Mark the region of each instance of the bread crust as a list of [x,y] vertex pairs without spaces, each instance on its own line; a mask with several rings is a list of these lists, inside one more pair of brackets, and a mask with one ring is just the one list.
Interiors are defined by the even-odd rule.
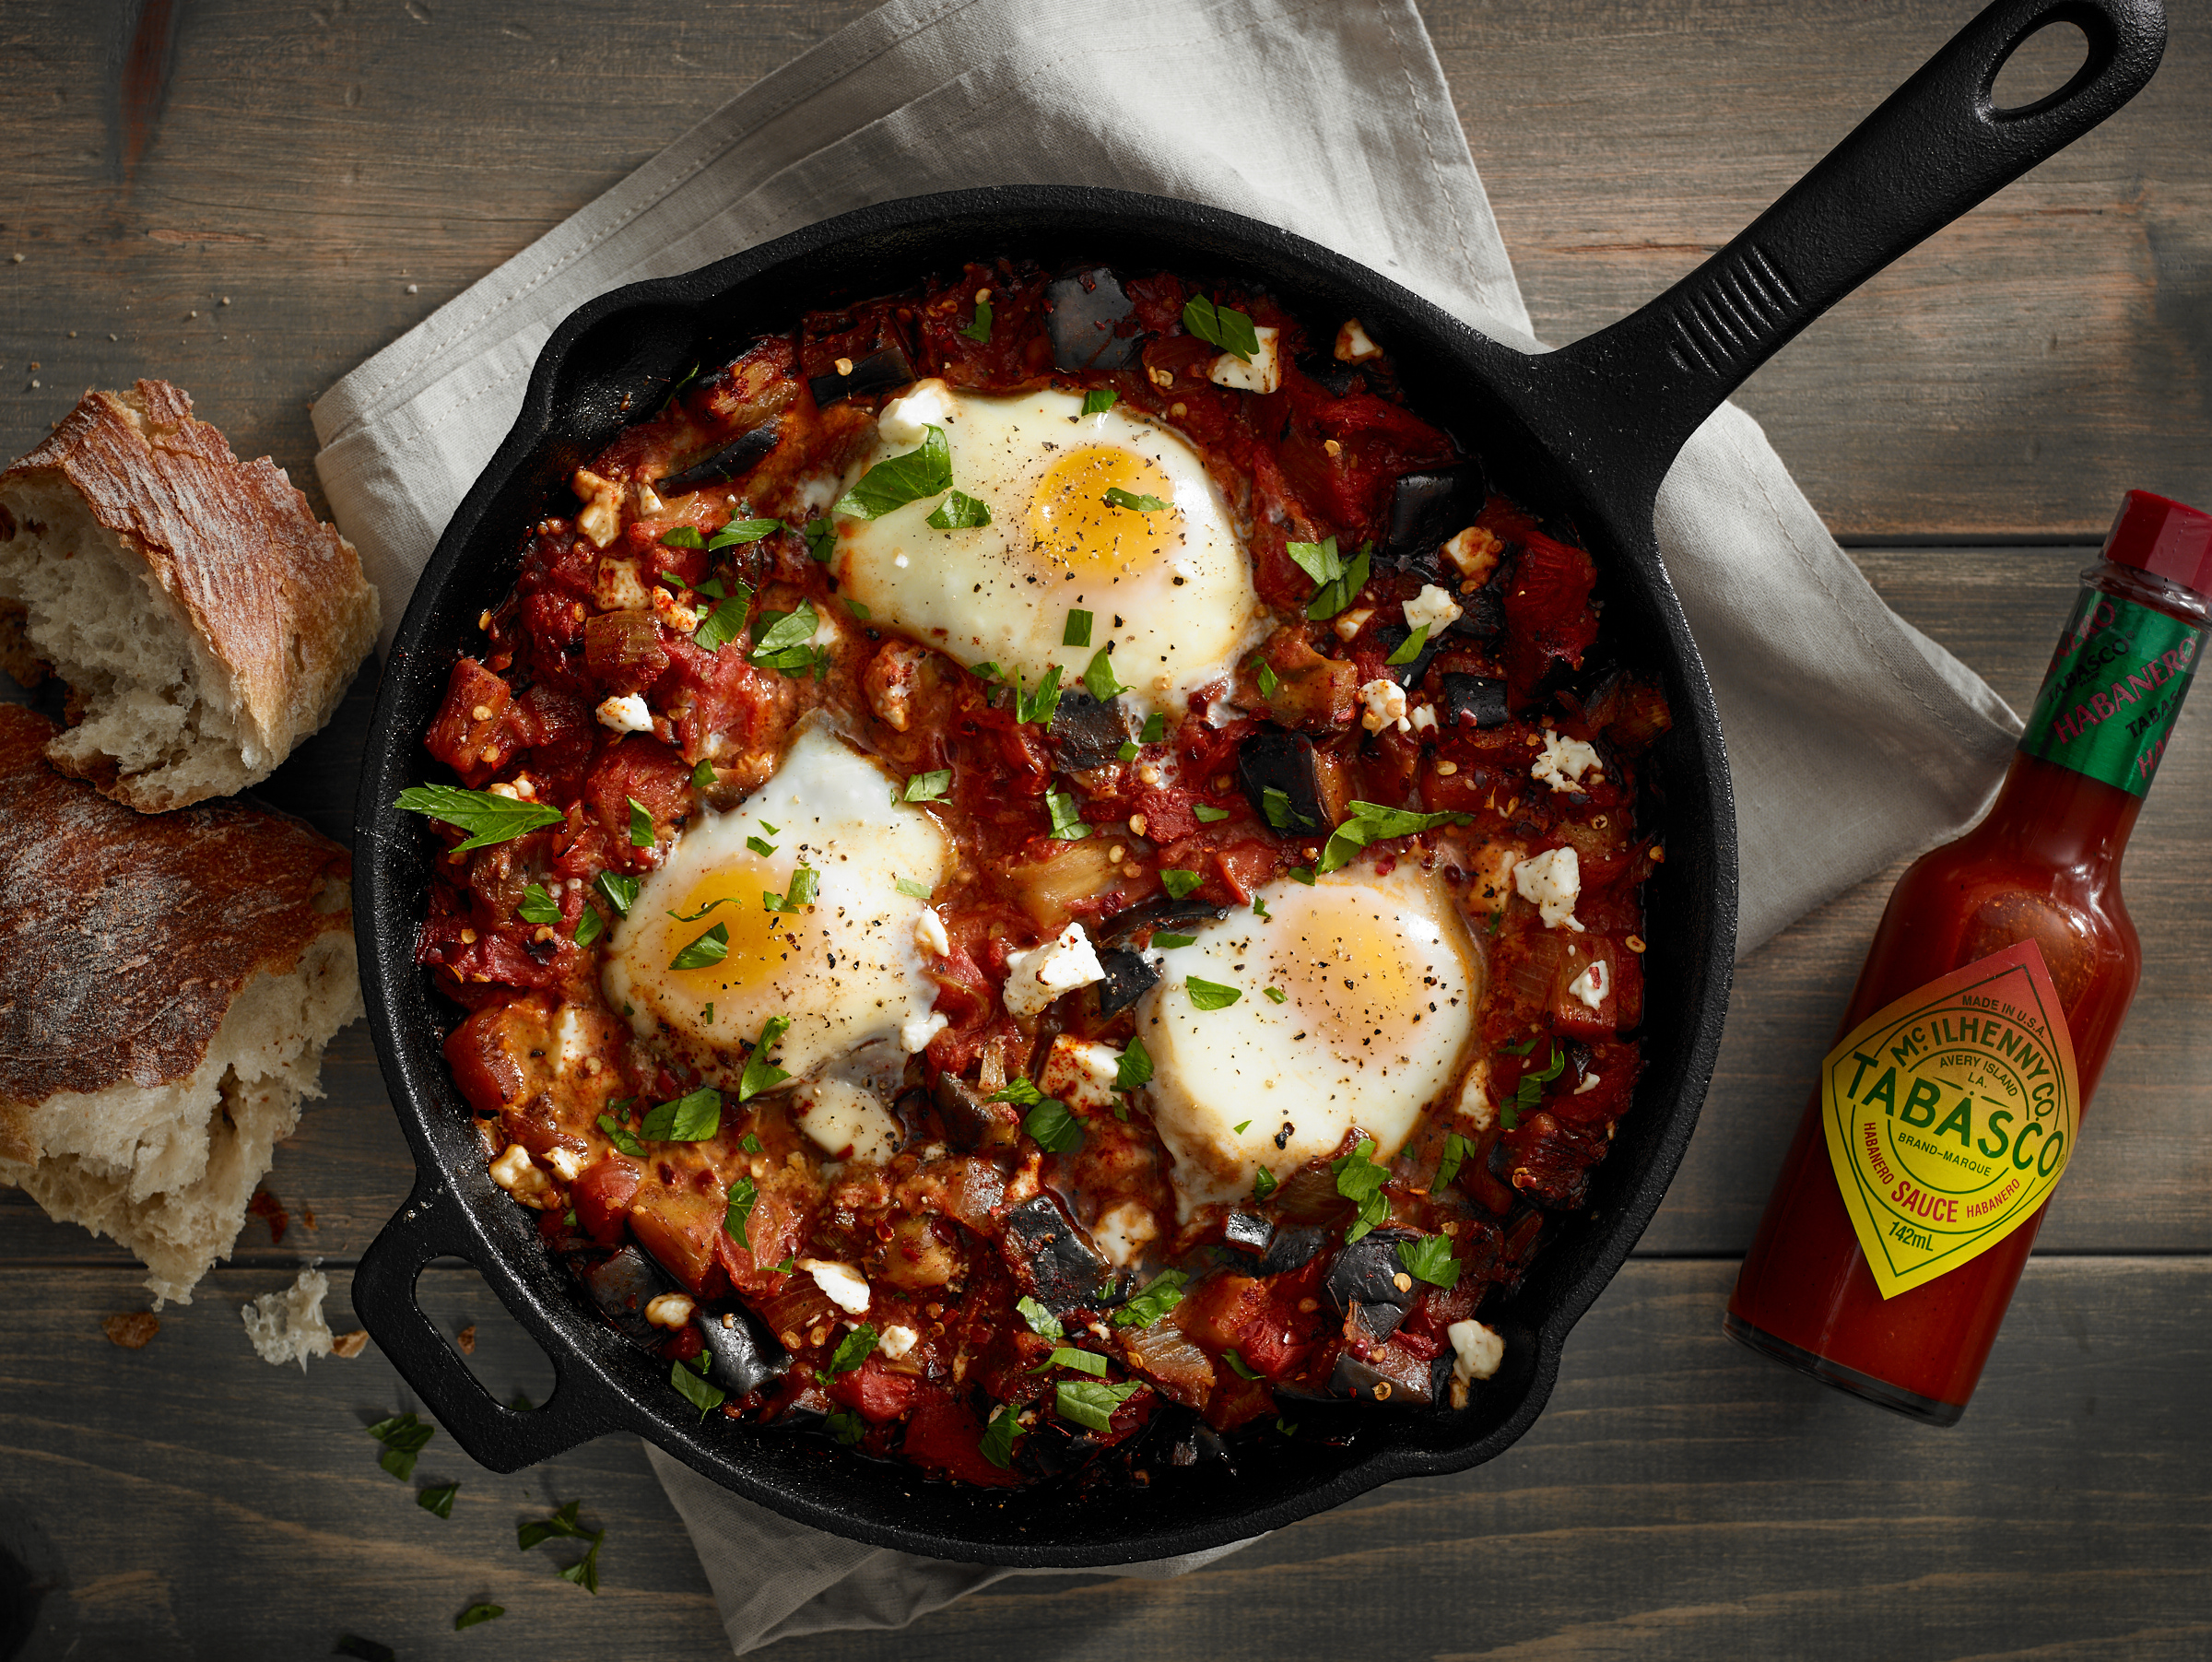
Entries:
[[[41,443],[0,474],[0,497],[25,485],[65,483],[83,501],[97,524],[138,557],[229,678],[237,718],[274,760],[251,772],[256,780],[327,720],[376,638],[379,601],[350,543],[314,516],[303,496],[267,456],[241,464],[218,429],[191,416],[190,395],[167,382],[142,378],[131,393],[91,390]],[[50,759],[142,812],[166,811],[196,798],[54,752]]]
[[348,852],[300,821],[261,807],[226,800],[157,817],[140,816],[53,771],[41,754],[58,730],[44,717],[18,706],[0,706],[0,1166],[41,1159],[31,1129],[31,1109],[58,1091],[94,1093],[124,1083],[150,1089],[186,1078],[197,1067],[238,993],[256,972],[288,975],[320,937],[351,931]]

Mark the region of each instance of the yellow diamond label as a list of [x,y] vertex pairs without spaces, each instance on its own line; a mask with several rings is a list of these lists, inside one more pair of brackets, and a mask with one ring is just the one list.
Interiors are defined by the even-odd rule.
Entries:
[[2080,1101],[2072,1042],[2045,961],[2034,942],[2025,940],[1924,985],[1877,1012],[1846,1036],[1822,1065],[1823,1126],[1842,1197],[1872,1273],[1885,1300],[1940,1277],[1985,1252],[2035,1215],[2062,1177],[2077,1132]]

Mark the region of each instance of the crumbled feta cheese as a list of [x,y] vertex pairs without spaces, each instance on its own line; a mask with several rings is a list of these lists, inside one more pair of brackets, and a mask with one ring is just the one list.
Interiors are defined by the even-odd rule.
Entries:
[[1601,1075],[1595,1072],[1587,1073],[1571,1094],[1577,1096],[1586,1093],[1595,1089],[1601,1081]]
[[1045,1094],[1067,1102],[1070,1106],[1109,1111],[1112,1107],[1122,1053],[1108,1044],[1082,1041],[1064,1034],[1054,1038],[1040,1075],[1039,1085]]
[[653,725],[653,718],[641,695],[633,693],[610,697],[601,701],[596,710],[597,718],[603,725],[618,733],[650,732]]
[[1081,924],[1072,923],[1057,937],[1030,950],[1008,953],[1008,972],[1001,994],[1006,1008],[1016,1016],[1030,1017],[1039,1014],[1064,993],[1104,979],[1105,972]]
[[1126,1201],[1108,1209],[1098,1218],[1090,1232],[1094,1243],[1111,1263],[1124,1267],[1137,1261],[1147,1244],[1159,1237],[1159,1223],[1149,1208],[1135,1201]]
[[614,540],[619,527],[619,513],[611,498],[600,498],[593,501],[579,513],[576,521],[577,529],[597,548],[603,548]]
[[848,1080],[828,1078],[801,1086],[794,1094],[794,1122],[827,1154],[834,1159],[880,1162],[889,1161],[900,1147],[901,1136],[898,1119],[872,1090]]
[[696,1306],[690,1297],[679,1292],[666,1292],[657,1296],[645,1306],[644,1315],[649,1324],[672,1330],[679,1330],[688,1325],[695,1314]]
[[1546,927],[1564,927],[1579,932],[1584,927],[1572,914],[1580,894],[1579,857],[1573,846],[1562,846],[1517,864],[1513,873],[1515,886],[1522,898],[1537,906]]
[[1592,775],[1591,783],[1603,779],[1601,758],[1594,746],[1586,741],[1566,737],[1548,728],[1543,734],[1543,748],[1531,766],[1531,776],[1556,790],[1578,791],[1585,787],[1584,774]]
[[1514,869],[1520,859],[1520,851],[1512,845],[1492,843],[1485,846],[1476,859],[1468,892],[1470,901],[1485,913],[1493,914],[1502,911],[1514,889]]
[[841,1262],[803,1258],[798,1260],[797,1268],[810,1275],[824,1294],[835,1304],[848,1314],[856,1315],[865,1314],[869,1306],[870,1290],[867,1282],[853,1267]]
[[1257,345],[1249,362],[1225,352],[1216,359],[1207,371],[1207,379],[1217,385],[1265,395],[1274,393],[1280,386],[1281,376],[1278,341],[1279,330],[1270,326],[1255,326]]
[[901,1026],[900,1038],[902,1048],[911,1055],[925,1049],[935,1037],[949,1026],[948,1017],[935,1011],[907,1020]]
[[651,517],[658,515],[665,512],[665,504],[653,489],[651,481],[641,479],[635,482],[635,495],[638,513],[642,517]]
[[941,915],[935,908],[924,907],[916,919],[914,936],[916,942],[924,951],[939,957],[949,956],[949,937]]
[[1597,960],[1589,964],[1569,985],[1568,991],[1594,1011],[1599,1008],[1610,988],[1605,961]]
[[512,1144],[489,1165],[489,1172],[497,1184],[521,1203],[536,1207],[549,1188],[543,1173],[533,1161],[527,1149],[522,1144]]
[[1464,1320],[1448,1326],[1447,1335],[1454,1352],[1453,1377],[1470,1382],[1494,1377],[1502,1361],[1505,1348],[1502,1337],[1488,1326],[1473,1320]]
[[688,635],[698,628],[700,617],[696,609],[683,604],[664,585],[656,583],[650,593],[650,605],[657,619],[674,633]]
[[1488,1090],[1488,1065],[1487,1059],[1478,1057],[1469,1067],[1462,1081],[1454,1107],[1456,1114],[1478,1132],[1487,1130],[1496,1118],[1495,1109]]
[[948,389],[942,380],[932,378],[918,383],[909,393],[884,405],[877,419],[878,435],[887,445],[915,446],[924,442],[928,426],[945,427],[951,419],[953,407]]
[[1334,355],[1338,361],[1355,364],[1370,361],[1381,355],[1381,349],[1367,334],[1359,319],[1352,318],[1340,326],[1335,338]]
[[1417,596],[1405,602],[1403,607],[1405,621],[1409,629],[1428,626],[1432,636],[1462,615],[1462,608],[1446,591],[1433,583],[1426,583]]
[[1410,721],[1412,728],[1417,731],[1434,730],[1439,726],[1434,706],[1427,702],[1413,707],[1410,713]]
[[557,1147],[548,1151],[546,1161],[564,1183],[572,1183],[584,1168],[584,1161],[581,1155],[564,1147]]
[[650,609],[653,605],[651,590],[640,574],[636,562],[632,560],[606,557],[598,561],[594,573],[594,602],[602,611]]
[[1359,607],[1340,614],[1335,620],[1332,626],[1339,639],[1347,642],[1354,639],[1374,613],[1373,607]]
[[877,1350],[888,1360],[896,1360],[908,1354],[919,1341],[919,1335],[914,1329],[898,1325],[889,1325],[883,1329],[878,1338]]
[[1377,678],[1363,685],[1359,691],[1366,711],[1361,723],[1370,732],[1379,732],[1394,724],[1401,730],[1409,730],[1410,724],[1406,718],[1407,703],[1404,690],[1394,680]]
[[1478,525],[1466,527],[1443,544],[1442,553],[1466,581],[1477,583],[1486,581],[1497,564],[1503,546],[1500,539],[1488,530]]

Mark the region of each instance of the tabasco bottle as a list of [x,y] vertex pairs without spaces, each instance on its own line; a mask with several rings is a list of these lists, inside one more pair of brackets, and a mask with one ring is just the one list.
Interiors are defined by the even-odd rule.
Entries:
[[2130,491],[2079,595],[1993,809],[1972,831],[1917,860],[1894,890],[1730,1301],[1724,1331],[1750,1348],[1877,1404],[1934,1424],[1955,1423],[1971,1395],[2138,979],[2141,950],[2118,887],[2122,856],[2212,624],[2212,516],[2155,495]]

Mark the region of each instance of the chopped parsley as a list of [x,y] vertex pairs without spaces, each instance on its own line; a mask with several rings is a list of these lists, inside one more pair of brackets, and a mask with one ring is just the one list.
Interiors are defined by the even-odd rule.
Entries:
[[366,1428],[369,1434],[383,1445],[377,1463],[390,1475],[404,1481],[410,1478],[420,1452],[435,1433],[435,1426],[424,1421],[412,1410],[376,1422]]
[[991,338],[993,324],[993,311],[988,296],[988,290],[978,290],[973,317],[970,324],[959,331],[964,337],[978,343],[987,343]]
[[1182,1301],[1188,1276],[1182,1270],[1166,1269],[1131,1296],[1112,1316],[1114,1326],[1144,1328],[1151,1326]]
[[717,923],[681,949],[669,965],[671,970],[685,971],[706,967],[723,961],[728,950],[728,929],[726,924]]
[[1185,988],[1191,1003],[1199,1011],[1212,1011],[1227,1008],[1236,1003],[1241,996],[1241,989],[1193,976],[1186,978]]
[[775,668],[802,680],[816,671],[820,661],[811,641],[821,622],[811,602],[803,600],[792,613],[764,612],[759,620],[761,628],[747,663],[755,666]]
[[758,1187],[748,1177],[739,1176],[733,1181],[728,1189],[724,1230],[726,1235],[749,1251],[753,1248],[747,1232],[747,1221],[758,1201]]
[[1139,735],[1140,743],[1147,745],[1158,744],[1165,740],[1165,717],[1163,713],[1155,712],[1147,717]]
[[647,1154],[641,1142],[610,1114],[600,1114],[596,1123],[612,1146],[619,1152],[632,1159],[643,1159]]
[[491,793],[441,784],[428,784],[404,788],[394,801],[398,808],[430,818],[469,832],[468,839],[454,846],[455,853],[502,843],[566,819],[561,809]]
[[1312,820],[1294,808],[1287,793],[1277,786],[1264,786],[1262,792],[1263,814],[1273,830],[1286,833],[1297,829],[1313,829]]
[[712,551],[730,547],[747,545],[761,540],[779,530],[791,528],[782,520],[775,518],[748,517],[730,520],[714,532],[707,546]]
[[470,1606],[455,1617],[453,1624],[455,1631],[463,1631],[496,1619],[504,1614],[504,1607],[499,1604],[480,1602]]
[[694,787],[702,791],[712,788],[716,783],[716,774],[712,763],[702,758],[693,768],[691,781]]
[[1094,1380],[1062,1381],[1056,1385],[1055,1409],[1061,1419],[1100,1432],[1111,1432],[1113,1414],[1144,1386],[1135,1382],[1115,1385]]
[[678,1361],[672,1363],[670,1383],[677,1391],[700,1410],[702,1423],[707,1415],[725,1402],[726,1393],[701,1376],[710,1360],[703,1351],[692,1363]]
[[993,524],[991,511],[985,502],[957,489],[950,491],[942,503],[927,516],[925,523],[934,529],[946,530],[983,527]]
[[458,1481],[425,1488],[418,1492],[417,1502],[419,1506],[442,1519],[450,1519],[459,1486]]
[[780,1015],[766,1021],[748,1058],[740,1080],[738,1098],[742,1103],[788,1079],[790,1076],[769,1059],[769,1052],[790,1028],[792,1019]]
[[736,593],[719,601],[705,619],[693,631],[691,638],[694,643],[706,650],[716,651],[732,640],[744,629],[753,596],[750,587],[740,583]]
[[1008,1406],[1001,1408],[989,1422],[980,1441],[980,1452],[986,1460],[1003,1469],[1010,1467],[1014,1442],[1021,1432],[1015,1408]]
[[586,904],[582,910],[574,934],[575,943],[580,947],[589,946],[605,932],[606,925],[604,919],[597,910]]
[[1124,1091],[1137,1090],[1150,1081],[1154,1074],[1154,1065],[1140,1037],[1133,1035],[1119,1058],[1116,1068],[1115,1090]]
[[1234,1134],[1241,1135],[1247,1130],[1253,1122],[1249,1118],[1231,1128]]
[[[547,1518],[518,1526],[518,1549],[526,1551],[550,1538],[575,1538],[590,1542],[585,1557],[558,1572],[560,1577],[595,1595],[598,1590],[597,1558],[606,1532],[604,1527],[594,1532],[582,1527],[579,1516],[581,1502],[571,1502]],[[720,1392],[711,1385],[701,1385],[702,1390],[714,1392],[719,1405]],[[684,1364],[677,1363],[677,1370],[684,1372]],[[680,1384],[677,1388],[691,1396]]]
[[1029,1371],[1032,1373],[1045,1373],[1056,1367],[1066,1367],[1101,1379],[1107,1371],[1108,1361],[1104,1356],[1066,1346],[1059,1346],[1054,1349],[1044,1361]]
[[[1111,644],[1096,652],[1085,670],[1082,678],[1084,687],[1095,700],[1101,703],[1109,702],[1126,688],[1114,674],[1111,659]],[[1084,630],[1085,640],[1069,644],[1088,644],[1088,623]],[[1078,614],[1087,618],[1089,614]]]
[[862,1324],[846,1333],[832,1355],[828,1371],[830,1377],[858,1369],[877,1348],[879,1341],[878,1335],[872,1326]]
[[1263,898],[1255,896],[1252,903],[1252,911],[1256,916],[1265,921],[1273,921]]
[[1445,1135],[1441,1157],[1431,1185],[1431,1192],[1445,1189],[1453,1181],[1473,1146],[1468,1139],[1454,1131]]
[[854,1446],[865,1437],[866,1422],[859,1414],[848,1409],[840,1409],[826,1418],[823,1429],[843,1446]]
[[747,837],[746,845],[750,851],[763,857],[772,856],[777,851],[777,846],[757,834],[751,834]]
[[636,847],[652,847],[654,841],[653,826],[651,813],[634,797],[627,798],[629,822],[629,829],[630,845]]
[[1034,691],[1024,691],[1019,672],[1016,672],[1015,693],[1015,712],[1017,720],[1023,723],[1033,723],[1049,727],[1055,716],[1059,700],[1062,674],[1061,668],[1055,665],[1047,668]]
[[[1535,1108],[1541,1101],[1544,1087],[1557,1079],[1563,1071],[1567,1058],[1564,1051],[1555,1045],[1551,1049],[1546,1068],[1532,1072],[1524,1071],[1518,1083],[1514,1097],[1500,1106],[1500,1123],[1508,1130],[1517,1128],[1520,1111]],[[1527,1043],[1533,1047],[1534,1038]]]
[[1344,867],[1359,851],[1373,842],[1417,834],[1448,824],[1471,825],[1473,816],[1453,812],[1422,813],[1355,799],[1349,804],[1350,817],[1333,831],[1317,866],[1324,873]]
[[1270,1197],[1279,1186],[1279,1182],[1264,1164],[1256,1168],[1252,1192],[1255,1200],[1264,1201]]
[[807,521],[797,529],[808,547],[809,556],[818,563],[827,564],[834,558],[836,533],[833,523],[828,517],[817,517]]
[[1084,1127],[1065,1103],[1056,1099],[1046,1097],[1038,1102],[1024,1118],[1022,1127],[1041,1148],[1052,1153],[1069,1154],[1080,1149],[1085,1140]]
[[697,548],[704,547],[704,540],[698,529],[688,525],[680,525],[671,528],[663,534],[658,540],[662,546],[682,548]]
[[1371,550],[1366,547],[1348,562],[1341,560],[1333,536],[1319,543],[1288,542],[1286,547],[1289,556],[1318,585],[1308,602],[1305,614],[1310,620],[1331,619],[1349,607],[1368,581],[1371,571]]
[[1093,612],[1078,608],[1070,608],[1064,628],[1063,645],[1074,647],[1086,647],[1090,644],[1094,616]]
[[1204,294],[1194,294],[1185,303],[1182,320],[1186,332],[1233,355],[1247,363],[1258,349],[1257,335],[1249,315],[1233,308],[1218,305]]
[[1358,1207],[1358,1219],[1346,1233],[1347,1246],[1389,1219],[1391,1203],[1382,1190],[1389,1171],[1371,1159],[1377,1146],[1372,1139],[1362,1139],[1351,1153],[1330,1162],[1338,1193]]
[[1045,801],[1052,826],[1050,836],[1057,840],[1071,841],[1081,840],[1092,834],[1093,828],[1081,819],[1073,796],[1064,793],[1048,793]]
[[746,1151],[751,1153],[759,1153],[763,1151],[763,1146],[757,1135],[751,1132],[747,1132],[740,1140],[740,1147]]
[[900,877],[895,879],[895,887],[899,894],[928,902],[934,896],[933,887],[914,879]]
[[1120,487],[1110,487],[1105,490],[1103,499],[1109,505],[1143,513],[1149,513],[1166,511],[1171,506],[1171,502],[1147,493],[1135,493]]
[[1201,803],[1194,806],[1194,816],[1202,823],[1217,823],[1230,819],[1231,815],[1230,810]]
[[1396,1255],[1400,1262],[1412,1276],[1445,1290],[1453,1289],[1461,1277],[1462,1262],[1451,1255],[1451,1241],[1441,1236],[1420,1236],[1415,1240],[1400,1240],[1396,1245]]
[[1223,1359],[1235,1373],[1247,1381],[1256,1381],[1262,1376],[1243,1360],[1238,1349],[1232,1348],[1223,1351]]
[[1199,872],[1180,868],[1163,868],[1159,873],[1162,885],[1171,896],[1178,900],[1185,898],[1202,886],[1205,879]]
[[639,878],[610,872],[602,872],[594,879],[594,885],[618,916],[627,917],[639,893],[640,882]]
[[1118,402],[1118,394],[1111,388],[1093,388],[1086,393],[1081,413],[1085,416],[1105,413]]
[[833,513],[853,518],[876,519],[906,504],[950,490],[953,483],[947,439],[941,426],[926,426],[924,443],[913,451],[878,462],[834,505]]
[[1269,985],[1262,989],[1263,995],[1275,1004],[1280,1005],[1287,1002],[1287,994],[1277,986]]
[[908,779],[904,792],[904,801],[914,802],[936,800],[945,796],[948,790],[952,775],[949,768],[915,774]]
[[1016,1307],[1032,1332],[1044,1338],[1056,1341],[1064,1336],[1065,1329],[1058,1318],[1045,1306],[1030,1295],[1024,1294],[1016,1301]]
[[561,914],[559,905],[541,884],[532,883],[526,887],[522,900],[517,907],[518,915],[528,923],[544,925],[557,924],[560,919]]
[[1404,642],[1384,660],[1387,666],[1411,666],[1419,656],[1426,646],[1430,625],[1423,624],[1416,628]]
[[1197,937],[1194,935],[1157,929],[1150,937],[1149,945],[1155,949],[1167,950],[1189,946],[1194,943]]
[[1255,658],[1253,662],[1255,682],[1263,698],[1272,698],[1281,686],[1280,678],[1266,660]]
[[700,1087],[680,1097],[655,1106],[642,1119],[640,1135],[647,1141],[697,1142],[713,1137],[719,1128],[723,1099],[721,1093],[712,1087]]

